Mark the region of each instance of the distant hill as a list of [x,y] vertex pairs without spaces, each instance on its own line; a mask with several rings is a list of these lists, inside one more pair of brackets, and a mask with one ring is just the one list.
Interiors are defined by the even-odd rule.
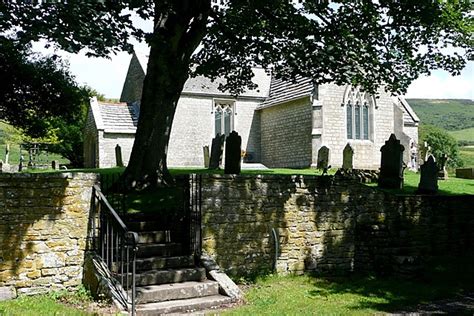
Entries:
[[445,129],[449,131],[456,131],[470,128],[474,128],[474,101],[463,99],[407,99],[408,102],[419,117],[421,121],[421,123],[434,125]]

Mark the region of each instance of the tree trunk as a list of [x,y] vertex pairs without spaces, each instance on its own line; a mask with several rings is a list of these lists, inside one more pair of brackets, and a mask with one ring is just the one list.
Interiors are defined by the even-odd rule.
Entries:
[[167,168],[167,153],[172,124],[177,104],[184,85],[189,75],[189,71],[191,56],[205,35],[207,19],[210,11],[210,0],[181,0],[165,1],[155,0],[155,25],[154,32],[149,42],[150,46],[150,53],[143,88],[140,111],[135,140],[128,165],[123,176],[128,186],[140,190],[151,186],[171,184],[173,180]]

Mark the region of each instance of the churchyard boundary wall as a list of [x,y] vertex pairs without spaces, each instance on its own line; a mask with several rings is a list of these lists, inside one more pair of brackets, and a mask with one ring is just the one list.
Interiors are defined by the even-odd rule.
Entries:
[[[334,274],[364,271],[385,274],[393,273],[410,275],[418,272],[424,261],[432,256],[473,253],[474,245],[474,195],[452,196],[396,196],[353,181],[332,176],[279,176],[267,175],[261,176],[203,175],[202,180],[202,228],[203,250],[215,260],[229,274],[237,276],[256,274],[275,269],[281,273],[302,273],[306,271]],[[274,231],[278,240],[275,244]]]

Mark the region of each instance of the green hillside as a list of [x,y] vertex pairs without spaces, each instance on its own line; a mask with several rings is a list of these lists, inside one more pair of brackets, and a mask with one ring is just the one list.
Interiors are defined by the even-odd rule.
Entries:
[[[4,122],[0,121],[0,160],[5,161],[5,150],[7,142],[10,146],[9,159],[9,164],[18,164],[20,160],[20,148],[19,144],[21,143],[21,132],[16,129],[10,125]],[[68,163],[68,160],[57,154],[52,154],[48,153],[47,161],[56,160],[63,164]],[[27,152],[23,151],[22,153],[27,160]],[[41,159],[46,159],[45,157]]]
[[[451,131],[468,129],[469,128],[474,128],[474,101],[462,99],[407,99],[408,102],[419,117],[422,124],[430,124]],[[474,139],[474,135],[470,139]]]
[[470,128],[468,128],[460,130],[450,131],[449,130],[449,134],[455,138],[457,140],[461,142],[474,142],[474,127]]

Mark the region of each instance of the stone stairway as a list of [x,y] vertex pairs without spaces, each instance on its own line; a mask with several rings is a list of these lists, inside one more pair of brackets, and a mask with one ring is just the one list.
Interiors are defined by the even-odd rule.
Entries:
[[[171,313],[182,313],[213,308],[229,303],[233,300],[229,296],[219,295],[219,283],[206,279],[206,269],[196,266],[192,255],[187,255],[182,236],[185,236],[175,228],[163,227],[162,221],[131,217],[125,219],[126,224],[129,229],[137,232],[139,236],[139,248],[136,263],[136,279],[137,315],[159,315]],[[131,275],[129,275],[128,281],[131,282]]]

